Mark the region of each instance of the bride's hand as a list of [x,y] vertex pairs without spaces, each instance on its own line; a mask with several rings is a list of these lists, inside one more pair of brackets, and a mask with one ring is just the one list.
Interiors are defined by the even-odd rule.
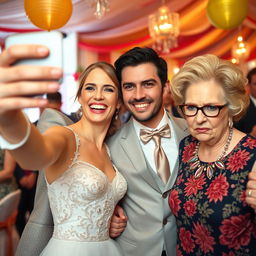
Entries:
[[52,93],[57,91],[59,87],[59,84],[49,80],[58,80],[62,75],[62,69],[55,67],[33,66],[24,65],[10,66],[18,60],[29,58],[42,58],[48,56],[49,52],[48,47],[37,45],[15,45],[3,51],[0,57],[0,115],[5,115],[7,112],[24,108],[39,107],[44,107],[48,104],[46,99],[34,98],[30,96],[46,93]]

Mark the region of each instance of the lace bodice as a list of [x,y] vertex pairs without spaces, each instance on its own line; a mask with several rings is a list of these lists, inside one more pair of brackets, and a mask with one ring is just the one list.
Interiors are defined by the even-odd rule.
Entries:
[[54,222],[54,230],[53,237],[64,240],[83,241],[101,241],[109,239],[109,225],[112,214],[117,203],[125,194],[127,187],[127,183],[121,174],[116,169],[116,175],[111,183],[105,174],[100,170],[94,166],[86,162],[79,160],[79,146],[80,144],[78,135],[75,134],[77,146],[73,161],[69,168],[65,171],[61,177],[56,180],[51,184],[47,183],[48,189],[48,194]]

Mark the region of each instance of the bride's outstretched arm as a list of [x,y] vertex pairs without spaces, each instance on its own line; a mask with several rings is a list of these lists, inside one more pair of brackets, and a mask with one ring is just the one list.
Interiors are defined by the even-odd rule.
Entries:
[[21,110],[28,107],[45,107],[47,104],[47,100],[38,98],[31,97],[31,96],[46,93],[56,92],[60,85],[52,80],[58,80],[62,75],[62,70],[58,68],[52,67],[34,66],[20,65],[12,66],[17,60],[27,58],[41,58],[46,56],[50,53],[46,47],[37,45],[16,45],[4,50],[0,56],[0,134],[2,138],[0,147],[11,150],[15,158],[21,165],[30,164],[25,166],[30,169],[36,169],[45,166],[45,163],[54,161],[54,155],[48,152],[50,148],[45,141],[51,141],[56,144],[57,137],[48,135],[45,140],[34,126],[30,124],[24,115]]

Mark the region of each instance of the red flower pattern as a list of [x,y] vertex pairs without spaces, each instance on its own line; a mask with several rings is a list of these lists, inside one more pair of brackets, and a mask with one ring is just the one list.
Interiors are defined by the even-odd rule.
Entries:
[[227,168],[231,170],[232,173],[239,171],[239,170],[244,168],[246,166],[247,162],[250,158],[250,153],[248,151],[244,150],[239,150],[231,156],[229,157],[228,161]]
[[249,147],[251,149],[256,148],[256,140],[250,137],[248,137],[246,141],[245,140],[245,144],[244,142],[243,144],[244,147]]
[[209,252],[213,252],[213,246],[215,243],[214,239],[211,235],[208,229],[203,225],[199,223],[193,223],[193,237],[195,238],[195,242],[199,245],[200,249],[205,253]]
[[177,245],[176,248],[176,256],[182,256],[182,253],[179,247],[179,245]]
[[185,213],[189,216],[193,216],[195,214],[196,210],[196,205],[194,201],[192,200],[187,201],[184,205]]
[[185,195],[188,196],[192,195],[192,194],[196,195],[198,191],[198,190],[202,189],[202,188],[205,183],[205,177],[203,173],[199,178],[195,178],[194,175],[190,176],[191,177],[187,179],[188,181],[184,184],[186,185],[185,190]]
[[240,195],[240,199],[243,204],[244,208],[247,204],[246,201],[246,191],[242,191]]
[[210,185],[208,189],[207,190],[206,195],[208,195],[209,202],[213,201],[216,203],[218,200],[221,201],[223,200],[223,196],[226,196],[228,193],[228,189],[229,185],[226,178],[223,174],[221,174],[213,180]]
[[232,252],[228,252],[230,253],[222,253],[222,256],[234,256],[236,255]]
[[[188,162],[181,162],[178,177],[171,191],[176,190],[173,195],[173,205],[177,220],[178,244],[176,248],[177,256],[186,255],[218,255],[223,256],[248,255],[254,255],[256,250],[256,231],[255,214],[245,201],[246,195],[245,193],[247,180],[247,176],[256,158],[255,148],[256,140],[246,134],[240,141],[232,152],[223,160],[226,170],[215,169],[212,179],[207,178],[204,172],[197,180],[193,176]],[[188,161],[195,144],[195,139],[191,136],[189,136],[181,142],[181,147],[186,148],[186,153],[182,152],[183,160]]]
[[234,249],[238,250],[241,246],[245,246],[249,244],[254,226],[250,218],[250,213],[244,214],[246,215],[232,216],[232,217],[228,219],[224,219],[221,226],[220,227],[221,234],[220,239],[220,243]]
[[180,202],[178,195],[178,191],[174,190],[173,189],[170,193],[169,198],[169,205],[172,212],[176,217],[177,215],[177,213],[180,209],[180,204],[181,200]]
[[182,160],[185,164],[186,163],[190,160],[194,153],[196,145],[195,141],[194,143],[191,143],[185,147],[182,155]]
[[181,175],[179,175],[176,181],[177,186],[178,185],[182,183],[180,182],[184,182],[183,175],[182,173]]
[[191,232],[186,230],[183,228],[180,229],[179,237],[181,241],[181,245],[184,251],[186,251],[188,253],[192,252],[195,246],[193,241]]

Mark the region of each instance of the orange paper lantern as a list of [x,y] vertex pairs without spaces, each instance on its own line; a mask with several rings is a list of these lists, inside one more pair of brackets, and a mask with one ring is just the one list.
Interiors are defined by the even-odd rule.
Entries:
[[48,31],[60,28],[66,24],[71,16],[72,12],[72,1],[70,0],[24,0],[24,5],[25,11],[30,21],[36,26],[44,30],[48,30]]
[[207,7],[207,15],[210,21],[215,27],[223,29],[232,29],[238,27],[243,21],[247,14],[248,6],[248,1],[246,0],[209,0]]

